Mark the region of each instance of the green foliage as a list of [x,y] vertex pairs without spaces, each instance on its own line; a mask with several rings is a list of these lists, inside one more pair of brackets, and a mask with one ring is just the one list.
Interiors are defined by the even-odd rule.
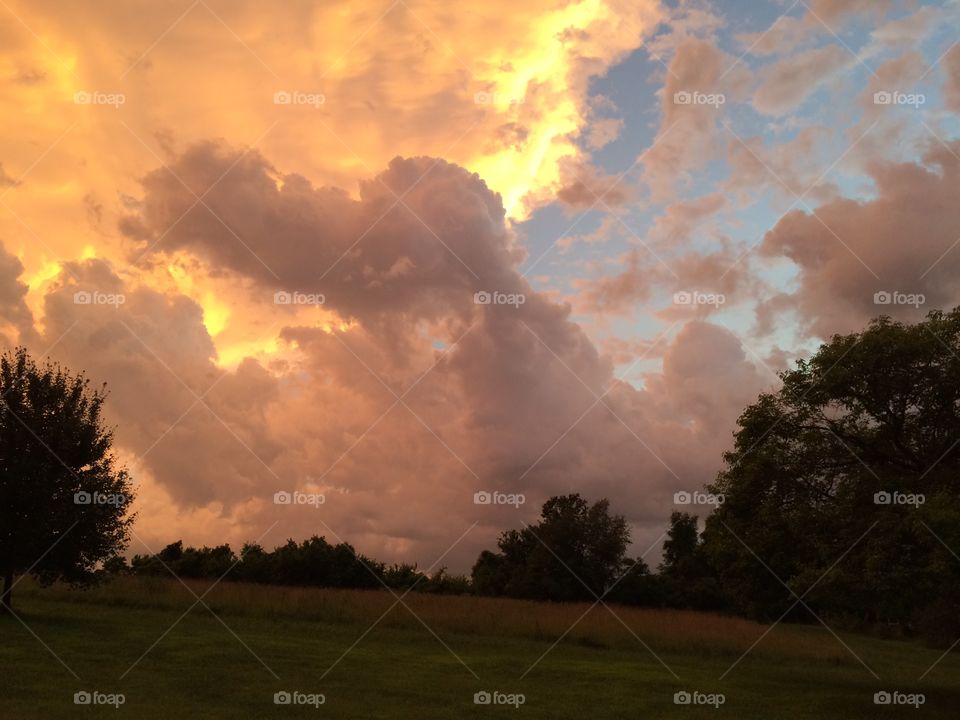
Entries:
[[106,396],[104,389],[92,389],[83,375],[75,375],[55,364],[38,365],[23,348],[0,356],[0,569],[8,585],[15,575],[29,571],[44,583],[60,579],[77,584],[93,581],[97,565],[118,555],[128,542],[128,529],[134,518],[127,513],[134,496],[126,470],[118,468],[111,450],[113,435],[104,425],[101,414]]
[[[725,502],[707,519],[702,551],[725,590],[730,608],[763,618],[779,618],[800,596],[816,613],[854,618],[863,624],[896,624],[907,630],[922,630],[942,643],[959,636],[960,582],[960,508],[960,308],[949,313],[931,312],[924,322],[909,326],[880,317],[861,333],[835,337],[808,360],[783,375],[780,392],[764,394],[741,415],[734,449],[725,456],[726,467],[710,490],[725,495]],[[793,617],[810,617],[800,603],[793,609]]]

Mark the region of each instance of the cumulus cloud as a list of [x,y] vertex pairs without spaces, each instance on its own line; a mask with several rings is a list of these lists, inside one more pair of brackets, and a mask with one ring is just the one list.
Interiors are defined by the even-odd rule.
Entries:
[[[510,217],[521,218],[556,196],[562,159],[584,159],[583,137],[593,116],[589,94],[590,82],[642,46],[662,16],[658,0],[580,0],[548,6],[536,0],[511,4],[509,13],[488,2],[454,13],[444,4],[411,5],[358,0],[345,9],[326,3],[284,3],[270,7],[244,0],[209,7],[201,3],[174,12],[161,2],[132,13],[118,0],[79,0],[67,7],[51,0],[9,0],[7,14],[19,18],[0,29],[6,61],[0,96],[8,112],[0,153],[7,179],[28,173],[11,207],[29,226],[29,231],[8,212],[0,213],[0,235],[20,252],[28,275],[40,272],[54,259],[78,257],[82,248],[92,245],[99,256],[121,258],[122,246],[105,228],[113,227],[144,168],[157,166],[208,137],[261,148],[268,157],[316,183],[353,189],[398,154],[442,156],[480,174],[499,193]],[[73,103],[75,92],[123,93],[120,107]]]
[[[862,111],[843,129],[796,110],[855,60],[826,30],[886,8],[867,1],[814,0],[762,33],[738,36],[741,49],[761,58],[759,70],[718,48],[725,20],[702,4],[612,0],[471,7],[470,13],[359,2],[339,15],[317,5],[285,4],[267,17],[247,0],[222,8],[222,23],[199,5],[152,48],[172,19],[161,3],[137,16],[93,10],[88,0],[66,7],[16,1],[12,6],[58,55],[77,59],[69,71],[19,27],[0,28],[14,73],[0,91],[11,106],[32,108],[12,118],[0,189],[27,178],[9,197],[22,222],[0,213],[0,234],[16,255],[0,252],[0,334],[109,382],[118,447],[146,492],[138,534],[159,545],[182,533],[189,542],[242,542],[278,522],[284,537],[335,533],[377,557],[430,562],[473,523],[479,524],[448,559],[460,571],[503,529],[533,518],[542,499],[565,491],[610,498],[647,544],[661,532],[674,490],[696,488],[713,478],[739,411],[774,380],[763,364],[779,370],[793,353],[767,344],[757,353],[721,323],[755,302],[758,333],[798,331],[801,345],[815,335],[855,329],[880,311],[905,318],[957,301],[956,145],[931,149],[922,163],[894,162],[909,145],[898,133],[905,116],[875,105],[874,91],[907,88],[928,70],[918,48],[938,20],[926,7],[875,30],[864,53],[887,53],[854,101]],[[599,164],[624,126],[611,99],[590,94],[596,79],[642,46],[665,63],[656,139],[621,183]],[[557,241],[570,262],[611,275],[575,277],[564,270],[536,282],[553,288],[538,292],[519,270],[526,252],[514,224],[548,202],[583,210],[600,195],[614,209],[595,227]],[[726,233],[766,216],[737,212],[767,198],[774,213],[796,204],[766,235],[757,260]],[[123,108],[77,107],[69,100],[77,87],[111,90],[126,71],[129,96]],[[623,318],[638,315],[669,328],[662,336],[597,337]],[[960,50],[943,57],[946,106],[960,109]],[[473,505],[480,489],[524,492],[529,504],[519,509]],[[274,505],[273,492],[294,489],[325,494],[323,510]],[[774,133],[743,133],[733,105],[750,99]],[[924,293],[924,308],[873,304],[877,292]],[[725,308],[669,302],[674,292],[724,294]],[[841,198],[866,165],[875,184],[863,200]],[[93,291],[124,302],[77,303],[76,295]],[[774,261],[773,287],[753,262]],[[274,103],[277,90],[316,100]],[[619,219],[645,231],[642,244]],[[664,18],[670,27],[648,40]],[[794,313],[803,326],[781,323]]]
[[[954,199],[960,172],[956,145],[931,147],[920,163],[875,162],[869,169],[876,187],[876,196],[872,200],[836,199],[815,208],[813,214],[796,210],[783,217],[762,241],[761,253],[768,257],[788,257],[799,269],[799,289],[791,295],[794,308],[810,331],[822,337],[841,331],[853,331],[880,313],[914,321],[931,308],[953,307],[960,302],[960,257],[955,246],[960,235],[960,209]],[[904,298],[887,300],[887,292],[924,297],[920,307]]]
[[[211,207],[188,210],[194,196],[167,170],[146,175],[137,212],[122,224],[146,266],[186,252],[221,274],[247,278],[247,294],[231,298],[235,309],[272,304],[274,291],[322,293],[327,301],[317,317],[274,306],[280,323],[278,351],[267,360],[246,359],[231,370],[220,367],[200,306],[185,296],[158,292],[100,259],[68,264],[45,293],[45,331],[37,347],[71,327],[53,355],[111,385],[110,411],[122,452],[151,490],[152,519],[144,519],[143,537],[159,542],[184,528],[183,517],[197,520],[187,538],[199,542],[251,539],[279,519],[287,536],[335,532],[375,555],[429,561],[475,521],[480,525],[449,559],[460,570],[504,528],[533,517],[537,504],[551,494],[573,491],[610,498],[638,529],[638,542],[656,538],[675,489],[699,487],[711,478],[737,413],[765,383],[731,333],[698,321],[668,341],[664,372],[650,374],[643,392],[614,378],[613,363],[571,318],[571,309],[533,290],[516,270],[518,259],[500,201],[475,174],[433,158],[396,159],[383,173],[363,183],[356,200],[340,189],[315,187],[299,176],[284,174],[256,152],[244,154],[206,143],[184,153],[170,167],[190,188],[235,167],[204,200]],[[473,494],[483,488],[525,493],[531,502],[520,510],[474,506]],[[322,492],[328,498],[322,511],[273,505],[272,494],[282,489]],[[475,304],[474,293],[485,290],[523,295],[519,305]],[[712,373],[737,376],[736,393],[706,394]],[[110,305],[75,302],[76,292],[98,292],[124,301]],[[649,343],[618,350],[633,363],[655,348]],[[712,363],[690,363],[714,344]]]
[[[161,169],[145,176],[142,212],[124,219],[122,229],[139,244],[135,254],[188,250],[207,259],[213,266],[246,275],[264,286],[264,296],[272,300],[274,291],[292,290],[325,295],[325,306],[347,318],[370,320],[379,315],[431,320],[454,311],[465,313],[472,305],[472,293],[487,289],[513,293],[526,288],[509,269],[519,257],[504,228],[504,210],[499,200],[480,178],[442,160],[423,158],[393,160],[388,170],[361,184],[357,201],[339,188],[316,188],[299,175],[279,175],[258,152],[231,151],[209,142],[190,149],[168,170]],[[223,174],[223,178],[199,205],[183,184],[205,187]]]
[[28,288],[20,279],[23,272],[23,266],[19,259],[8,253],[0,244],[0,334],[9,346],[17,341],[27,342],[34,337],[34,319],[25,301]]

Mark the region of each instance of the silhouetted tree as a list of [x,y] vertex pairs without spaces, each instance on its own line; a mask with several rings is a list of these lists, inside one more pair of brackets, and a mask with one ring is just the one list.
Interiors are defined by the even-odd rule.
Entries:
[[77,584],[92,581],[97,565],[118,555],[126,545],[132,517],[127,514],[134,495],[126,471],[118,467],[111,451],[112,433],[103,424],[101,413],[106,395],[104,389],[91,389],[88,380],[53,364],[38,365],[23,348],[0,355],[0,571],[4,583],[0,611],[11,610],[11,592],[15,576],[29,571],[45,584],[60,579]]
[[432,575],[420,571],[416,565],[396,564],[389,566],[358,553],[347,543],[331,545],[322,537],[314,536],[300,543],[291,540],[269,552],[254,544],[245,544],[238,558],[228,545],[201,548],[185,547],[181,540],[171,544],[155,555],[136,555],[128,571],[123,563],[110,564],[117,574],[131,573],[137,575],[174,575],[181,577],[234,580],[276,585],[367,589],[390,588],[400,590],[414,589],[421,592],[441,594],[465,594],[471,591],[469,580],[465,576],[449,575],[443,567]]
[[687,513],[673,512],[670,519],[670,525],[663,546],[663,561],[660,568],[661,573],[682,577],[689,574],[688,568],[695,563],[699,539],[698,520],[696,516]]
[[907,628],[925,628],[940,640],[960,636],[960,564],[952,554],[960,544],[960,308],[949,313],[931,312],[924,321],[911,326],[880,317],[860,333],[834,337],[811,358],[783,375],[781,390],[763,395],[741,415],[734,450],[725,455],[726,467],[710,490],[725,495],[725,502],[707,518],[702,547],[716,576],[721,578],[732,609],[765,618],[778,618],[796,599],[785,584],[815,610],[868,623],[897,623]]
[[483,551],[473,569],[472,577],[477,593],[563,601],[590,600],[603,594],[625,570],[624,562],[626,548],[629,542],[629,532],[624,517],[610,514],[608,501],[604,499],[591,505],[578,494],[550,498],[543,504],[540,521],[536,526],[504,532],[497,543],[501,553]]
[[659,568],[659,576],[663,602],[669,606],[705,610],[718,609],[723,605],[716,578],[711,574],[701,542],[697,515],[673,511],[663,548],[663,560]]

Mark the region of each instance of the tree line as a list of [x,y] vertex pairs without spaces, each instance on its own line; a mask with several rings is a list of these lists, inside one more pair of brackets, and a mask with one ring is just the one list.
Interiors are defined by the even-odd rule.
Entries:
[[291,540],[269,552],[257,544],[245,544],[237,555],[227,544],[214,547],[184,547],[182,541],[172,543],[156,554],[135,555],[129,563],[121,555],[104,564],[103,573],[110,575],[178,576],[183,578],[218,579],[284,586],[371,589],[389,588],[402,591],[411,590],[441,594],[462,594],[470,592],[469,578],[448,574],[445,567],[429,574],[419,570],[416,564],[403,563],[388,565],[359,553],[348,543],[331,544],[323,537],[314,536],[300,543]]
[[[163,574],[299,586],[408,589],[442,593],[468,593],[553,601],[597,601],[727,612],[767,621],[825,618],[859,627],[892,627],[949,644],[960,633],[960,307],[950,312],[933,311],[921,322],[906,325],[881,316],[860,333],[834,336],[810,358],[781,374],[781,388],[762,395],[742,413],[721,473],[706,488],[718,501],[703,518],[679,510],[672,513],[659,565],[653,572],[641,558],[628,558],[631,537],[625,517],[612,512],[608,500],[589,501],[577,494],[549,498],[536,525],[503,532],[494,549],[481,552],[468,577],[423,572],[414,565],[389,565],[358,554],[351,546],[315,537],[268,551],[259,546],[188,548],[177,542],[152,555],[121,559],[129,526],[130,482],[110,451],[112,437],[99,418],[105,394],[57,365],[37,366],[22,349],[0,357],[0,569],[6,581],[2,604],[8,606],[12,577],[27,570],[46,582],[57,578],[81,584],[106,573]],[[70,498],[127,498],[117,502],[66,502]]]

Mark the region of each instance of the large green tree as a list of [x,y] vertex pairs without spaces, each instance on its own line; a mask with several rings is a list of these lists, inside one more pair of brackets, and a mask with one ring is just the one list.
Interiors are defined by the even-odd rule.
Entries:
[[91,580],[99,564],[119,554],[125,546],[133,516],[128,512],[134,495],[126,471],[119,467],[111,450],[112,434],[102,421],[105,388],[92,388],[87,378],[51,363],[37,364],[23,348],[0,355],[0,573],[4,581],[0,610],[11,610],[11,589],[16,576],[28,571],[44,583],[59,579],[78,584]]
[[741,415],[734,449],[725,456],[726,466],[710,490],[724,495],[726,501],[707,519],[701,549],[735,609],[773,619],[794,605],[793,613],[828,613],[870,623],[894,623],[951,637],[960,631],[960,561],[953,553],[960,554],[960,311],[932,312],[921,323],[903,324],[882,316],[860,333],[833,337],[813,357],[782,375],[782,389],[763,395]]

